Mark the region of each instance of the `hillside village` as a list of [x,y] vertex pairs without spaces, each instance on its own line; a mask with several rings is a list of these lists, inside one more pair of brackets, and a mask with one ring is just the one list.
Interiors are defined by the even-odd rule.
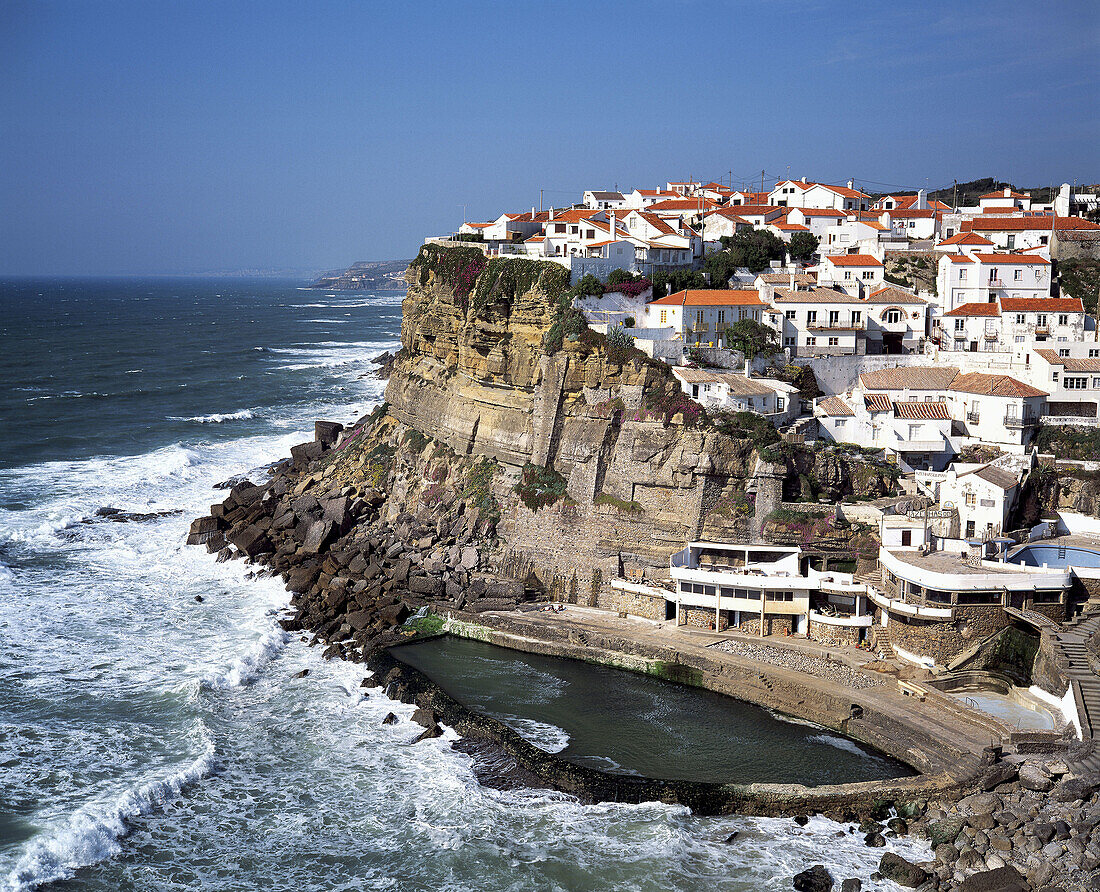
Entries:
[[[915,482],[916,489],[959,515],[960,535],[991,539],[1004,533],[1022,477],[1036,463],[1035,434],[1044,425],[1096,426],[1100,393],[1100,331],[1081,298],[1059,292],[1058,261],[1100,257],[1100,223],[1095,222],[1097,196],[1062,186],[1045,205],[1009,187],[982,194],[974,205],[953,207],[923,192],[870,196],[849,183],[836,185],[802,179],[777,181],[768,191],[741,191],[716,182],[679,181],[631,191],[586,190],[577,204],[465,223],[453,236],[428,242],[481,246],[487,256],[546,260],[567,267],[589,326],[606,333],[620,331],[649,356],[669,363],[685,394],[710,410],[750,411],[769,419],[789,439],[853,444],[877,449]],[[975,483],[993,475],[1006,486],[983,494],[939,485],[949,472]],[[819,395],[807,400],[788,373],[799,366],[813,371]],[[990,466],[959,460],[977,448],[999,458]]]

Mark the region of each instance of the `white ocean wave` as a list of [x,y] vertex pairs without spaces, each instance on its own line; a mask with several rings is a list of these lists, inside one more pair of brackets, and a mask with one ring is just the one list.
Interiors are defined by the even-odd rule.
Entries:
[[176,416],[167,416],[167,420],[197,423],[201,424],[212,423],[223,423],[227,421],[251,419],[255,417],[253,410],[247,409],[243,409],[228,413],[215,413],[204,415],[186,417]]
[[864,758],[875,758],[849,739],[830,734],[822,734],[809,737],[807,739],[812,742],[828,745],[840,750],[848,752]]
[[66,818],[59,826],[49,827],[28,842],[5,883],[9,892],[21,892],[73,876],[75,870],[117,855],[122,850],[119,841],[128,831],[128,822],[137,816],[148,814],[179,794],[183,788],[210,774],[215,762],[213,742],[206,737],[204,752],[191,763],[164,777],[124,791],[112,801],[85,805]]
[[290,639],[289,634],[277,627],[266,634],[244,654],[235,658],[224,670],[211,673],[203,678],[203,685],[211,689],[224,690],[247,685],[256,680],[267,663],[283,650]]
[[556,725],[518,716],[504,716],[501,720],[526,740],[545,752],[552,753],[559,753],[567,748],[571,739],[569,733]]

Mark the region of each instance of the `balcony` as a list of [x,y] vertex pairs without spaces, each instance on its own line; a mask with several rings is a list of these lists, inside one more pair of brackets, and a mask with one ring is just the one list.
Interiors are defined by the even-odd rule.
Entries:
[[1008,429],[1022,429],[1036,426],[1039,422],[1037,416],[1027,415],[1020,417],[1006,415],[1004,419],[1004,426]]
[[997,278],[990,277],[987,284],[989,288],[996,289],[1001,289],[1006,287],[1004,281]]
[[980,419],[980,413],[973,411],[968,411],[966,414],[966,421],[973,423],[978,423]]
[[1035,327],[1035,333],[1038,335],[1045,335],[1049,334],[1049,324],[1037,324]]
[[860,320],[845,322],[838,321],[820,322],[811,322],[806,325],[807,329],[817,331],[828,331],[853,332],[864,331],[866,327],[866,323]]
[[989,341],[994,341],[998,340],[999,333],[995,331],[986,331],[984,334],[984,338]]

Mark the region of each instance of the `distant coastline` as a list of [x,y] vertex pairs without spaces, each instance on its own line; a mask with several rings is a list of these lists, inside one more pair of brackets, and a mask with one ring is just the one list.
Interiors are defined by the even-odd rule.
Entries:
[[353,264],[345,270],[336,270],[323,273],[306,287],[317,289],[347,291],[404,289],[404,274],[410,262],[409,260],[392,260],[390,261],[361,261]]

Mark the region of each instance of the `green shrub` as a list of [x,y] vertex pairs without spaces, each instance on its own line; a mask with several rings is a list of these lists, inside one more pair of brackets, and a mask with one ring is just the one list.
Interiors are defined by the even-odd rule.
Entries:
[[566,496],[566,479],[553,469],[528,463],[523,468],[520,482],[515,485],[514,490],[519,496],[523,504],[533,512],[550,505]]
[[395,447],[388,443],[380,443],[366,454],[362,471],[365,481],[373,488],[379,488],[383,486],[391,468],[396,451]]
[[634,345],[634,339],[624,331],[623,327],[614,327],[609,330],[606,336],[608,357],[613,363],[623,364],[629,357]]
[[542,344],[545,353],[549,355],[561,350],[565,340],[577,341],[588,328],[583,312],[572,306],[572,296],[568,293],[559,295],[554,304],[551,324],[544,335]]
[[607,493],[600,493],[595,497],[593,501],[595,505],[606,505],[611,506],[622,512],[633,514],[639,514],[643,513],[643,508],[639,502],[631,500],[629,501],[620,499]]
[[573,292],[578,296],[582,295],[599,297],[603,295],[605,291],[605,287],[601,281],[591,273],[582,277],[573,288]]
[[403,444],[408,451],[418,454],[422,453],[430,440],[418,430],[410,428],[406,433],[403,439]]
[[496,464],[487,458],[483,457],[467,473],[466,484],[461,494],[468,505],[478,510],[483,517],[487,518],[494,524],[500,519],[500,505],[492,490],[492,482],[497,470]]
[[624,318],[624,319],[622,324],[624,328],[633,328],[636,324],[636,319],[632,316],[628,316]]

